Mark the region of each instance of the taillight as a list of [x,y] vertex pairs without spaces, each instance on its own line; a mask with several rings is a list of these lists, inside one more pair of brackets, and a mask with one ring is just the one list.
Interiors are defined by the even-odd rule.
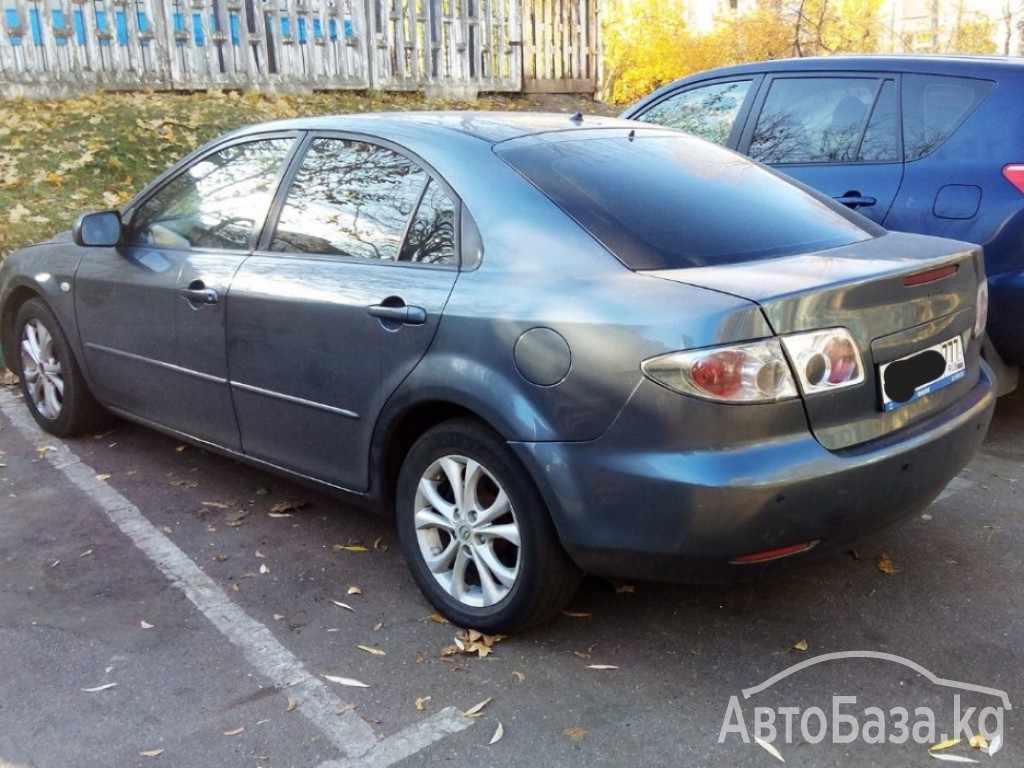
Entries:
[[864,371],[859,352],[850,332],[842,328],[783,336],[781,341],[794,366],[803,394],[811,394],[859,384],[864,380]]
[[1021,192],[1024,193],[1024,164],[1019,164],[1015,163],[1004,166],[1002,171],[1005,178]]
[[698,350],[677,352],[643,361],[642,371],[655,382],[675,391],[717,401],[741,403],[773,402],[798,396],[795,385],[778,340],[769,340]]
[[864,379],[864,371],[859,352],[851,334],[846,329],[836,328],[714,348],[675,352],[644,361],[641,366],[644,374],[657,383],[677,392],[717,401],[736,403],[765,403],[794,398],[798,395],[797,384],[805,395],[860,384]]

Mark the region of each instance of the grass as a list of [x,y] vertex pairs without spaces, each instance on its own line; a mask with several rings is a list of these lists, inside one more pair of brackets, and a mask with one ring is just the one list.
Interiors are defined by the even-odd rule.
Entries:
[[47,238],[70,227],[78,213],[120,207],[149,180],[196,147],[230,129],[259,121],[307,115],[399,110],[454,109],[582,111],[615,114],[616,110],[585,97],[526,98],[514,96],[485,96],[473,104],[427,102],[419,93],[337,92],[275,97],[252,93],[212,91],[201,93],[100,93],[84,98],[50,102],[20,100],[0,101],[0,259],[18,247]]

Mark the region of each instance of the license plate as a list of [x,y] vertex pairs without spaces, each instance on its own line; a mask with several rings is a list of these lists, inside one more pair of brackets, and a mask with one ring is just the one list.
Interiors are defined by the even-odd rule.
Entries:
[[883,410],[889,411],[915,401],[966,376],[965,358],[962,339],[959,335],[929,348],[879,366],[880,380],[882,384],[882,398]]

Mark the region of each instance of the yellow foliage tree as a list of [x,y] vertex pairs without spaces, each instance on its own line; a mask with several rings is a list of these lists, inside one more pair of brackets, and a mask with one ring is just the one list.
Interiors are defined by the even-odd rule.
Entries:
[[632,0],[625,2],[620,1],[607,6],[602,15],[605,79],[604,98],[615,103],[625,103],[633,101],[657,87],[673,80],[686,71],[687,50],[692,40],[684,21],[684,6],[682,0]]

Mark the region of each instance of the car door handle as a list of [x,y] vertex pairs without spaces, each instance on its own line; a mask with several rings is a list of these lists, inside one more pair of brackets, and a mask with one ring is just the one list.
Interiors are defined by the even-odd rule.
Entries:
[[836,201],[853,209],[861,207],[868,207],[873,206],[877,203],[877,199],[873,197],[862,196],[859,192],[853,191],[845,193],[843,196],[835,198]]
[[421,307],[402,304],[398,305],[375,304],[368,307],[367,313],[380,319],[410,325],[423,325],[427,319],[427,311]]
[[188,288],[179,290],[179,295],[186,299],[191,303],[198,304],[205,304],[209,305],[216,304],[219,300],[219,295],[216,290],[208,288]]

